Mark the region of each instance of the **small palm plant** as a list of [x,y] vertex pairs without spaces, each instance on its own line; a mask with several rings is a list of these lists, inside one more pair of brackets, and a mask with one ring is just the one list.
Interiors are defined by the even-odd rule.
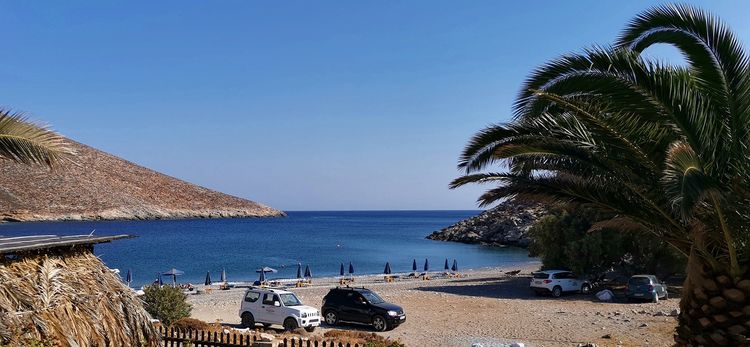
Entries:
[[[596,224],[593,229],[610,227],[640,231],[667,242],[688,256],[688,274],[682,295],[678,329],[675,338],[678,345],[747,345],[750,334],[750,272],[748,268],[750,257],[750,70],[747,54],[731,31],[715,17],[691,6],[668,5],[651,9],[637,16],[627,27],[613,47],[596,47],[549,62],[533,72],[526,82],[514,106],[514,117],[511,122],[488,127],[474,136],[464,150],[459,165],[467,174],[451,182],[453,188],[471,183],[497,183],[479,198],[480,205],[489,205],[501,199],[577,203],[614,214],[615,218]],[[687,63],[685,67],[645,59],[640,52],[655,44],[668,44],[680,49]],[[487,168],[499,162],[508,169],[500,172],[485,172]]]

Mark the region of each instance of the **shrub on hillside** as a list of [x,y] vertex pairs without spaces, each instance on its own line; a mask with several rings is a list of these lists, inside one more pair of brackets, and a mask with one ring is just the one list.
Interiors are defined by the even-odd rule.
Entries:
[[154,318],[160,320],[166,327],[182,318],[189,317],[192,307],[186,300],[187,296],[178,288],[167,286],[150,285],[144,288],[145,293],[142,297],[146,311]]

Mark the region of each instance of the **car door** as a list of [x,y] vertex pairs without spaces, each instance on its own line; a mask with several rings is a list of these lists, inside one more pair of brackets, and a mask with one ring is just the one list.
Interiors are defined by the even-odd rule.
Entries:
[[369,324],[371,322],[370,311],[370,305],[364,297],[359,293],[355,293],[354,296],[353,319],[356,322],[365,323]]
[[278,317],[278,310],[281,307],[276,307],[274,304],[275,301],[280,301],[277,295],[273,293],[263,293],[263,299],[261,303],[261,308],[260,310],[262,318],[260,321],[266,323],[276,324],[280,324]]
[[358,322],[362,321],[358,318],[360,314],[359,311],[361,305],[355,300],[359,294],[353,291],[346,293],[341,299],[341,306],[340,319],[346,321]]

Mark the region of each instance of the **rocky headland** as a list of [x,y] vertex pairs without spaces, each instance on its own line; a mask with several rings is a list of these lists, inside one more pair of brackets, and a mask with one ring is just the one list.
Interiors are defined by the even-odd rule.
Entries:
[[527,247],[530,241],[528,231],[534,221],[545,215],[547,211],[542,205],[534,204],[504,203],[485,211],[478,215],[434,232],[426,238],[428,239],[476,244],[483,244],[493,246],[508,246]]
[[250,217],[276,217],[285,216],[283,212],[256,202],[218,192],[165,175],[69,139],[67,144],[78,153],[53,170],[38,166],[28,166],[5,160],[0,167],[0,220],[5,221],[101,220],[160,219]]

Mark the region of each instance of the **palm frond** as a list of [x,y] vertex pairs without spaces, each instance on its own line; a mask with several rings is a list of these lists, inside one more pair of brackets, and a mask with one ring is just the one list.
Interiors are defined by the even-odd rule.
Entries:
[[0,109],[0,157],[26,164],[39,164],[51,167],[58,163],[63,157],[75,153],[66,144],[63,137],[50,130],[48,127],[28,121],[23,115]]

